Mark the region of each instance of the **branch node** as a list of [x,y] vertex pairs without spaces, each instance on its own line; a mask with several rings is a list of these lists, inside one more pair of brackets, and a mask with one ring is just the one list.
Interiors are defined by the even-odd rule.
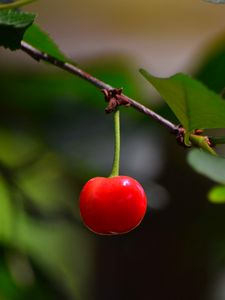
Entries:
[[129,101],[122,93],[123,89],[121,88],[116,88],[114,89],[103,89],[102,91],[105,97],[106,102],[108,102],[108,105],[105,110],[106,113],[110,113],[116,110],[117,107],[121,105],[130,106],[130,102]]
[[162,125],[166,128],[170,130],[175,136],[179,134],[179,130],[178,126],[174,124],[165,118],[161,116],[145,106],[129,97],[123,94],[122,93],[122,89],[115,89],[109,85],[74,65],[68,62],[59,60],[55,57],[48,54],[49,53],[42,52],[28,43],[22,40],[21,43],[21,49],[33,58],[38,61],[42,60],[50,63],[54,65],[87,81],[98,88],[102,90],[108,103],[108,107],[106,108],[106,112],[110,112],[115,110],[118,105],[130,106],[153,119]]
[[176,134],[176,139],[178,143],[178,144],[186,148],[188,147],[185,143],[185,129],[181,126],[183,125],[178,125],[177,130],[178,130]]

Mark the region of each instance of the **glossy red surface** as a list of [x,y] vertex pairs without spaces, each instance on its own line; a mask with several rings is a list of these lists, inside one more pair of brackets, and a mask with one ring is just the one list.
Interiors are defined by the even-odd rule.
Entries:
[[97,177],[93,178],[85,184],[80,194],[80,213],[84,223],[91,230],[99,234],[118,234],[125,233],[133,229],[139,225],[145,214],[147,206],[147,201],[145,193],[141,185],[133,178],[126,176],[116,176],[111,178]]

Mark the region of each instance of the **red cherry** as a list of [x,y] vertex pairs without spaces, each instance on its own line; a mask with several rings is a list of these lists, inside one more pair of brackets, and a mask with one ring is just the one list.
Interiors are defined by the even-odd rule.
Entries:
[[139,225],[145,214],[147,206],[147,199],[144,191],[141,185],[133,178],[126,176],[115,176],[110,178],[98,177],[93,178],[86,183],[83,188],[80,195],[80,213],[84,223],[90,230],[98,234],[122,234],[130,231]]

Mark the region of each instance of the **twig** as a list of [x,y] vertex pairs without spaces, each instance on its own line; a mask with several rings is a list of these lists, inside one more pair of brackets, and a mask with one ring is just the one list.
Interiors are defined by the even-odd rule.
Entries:
[[[33,58],[38,61],[42,60],[50,63],[75,75],[80,77],[85,80],[102,90],[107,91],[118,90],[113,87],[98,79],[87,73],[73,64],[66,62],[64,62],[54,57],[35,48],[29,44],[22,40],[21,45],[21,49],[28,54]],[[170,132],[176,135],[179,133],[180,128],[176,125],[156,113],[138,102],[122,93],[116,96],[121,103],[126,103],[130,106],[153,119],[162,125],[166,128],[170,130]]]

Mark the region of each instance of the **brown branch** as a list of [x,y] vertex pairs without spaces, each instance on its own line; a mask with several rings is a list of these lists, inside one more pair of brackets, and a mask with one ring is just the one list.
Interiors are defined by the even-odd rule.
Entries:
[[[70,63],[62,61],[54,57],[35,48],[29,44],[22,40],[21,45],[21,49],[28,54],[33,58],[38,61],[42,60],[52,64],[73,74],[87,81],[98,88],[104,91],[106,97],[106,93],[121,90],[115,88],[96,78],[74,65]],[[162,125],[166,128],[170,130],[171,133],[178,135],[180,131],[179,127],[156,113],[138,102],[122,93],[117,93],[115,97],[118,103],[114,105],[124,105],[122,104],[128,105],[153,119]]]

